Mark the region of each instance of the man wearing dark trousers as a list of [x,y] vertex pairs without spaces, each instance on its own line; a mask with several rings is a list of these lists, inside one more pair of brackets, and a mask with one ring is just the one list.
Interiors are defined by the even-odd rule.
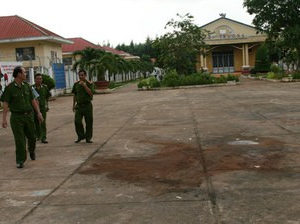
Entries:
[[36,111],[39,122],[43,122],[43,118],[38,105],[33,95],[32,90],[29,84],[25,82],[26,78],[26,73],[24,68],[20,66],[16,66],[13,72],[14,81],[7,86],[0,100],[3,101],[3,116],[2,127],[7,129],[7,114],[9,109],[11,112],[10,122],[14,137],[16,150],[16,158],[17,168],[23,168],[25,162],[27,158],[26,149],[26,137],[28,140],[28,149],[31,159],[35,160],[36,156],[35,155],[36,140],[35,131],[33,108]]
[[[79,76],[79,81],[75,83],[73,87],[72,92],[74,94],[73,101],[73,110],[75,113],[75,129],[78,137],[75,143],[79,143],[81,140],[85,139],[87,144],[88,143],[92,143],[93,125],[93,106],[91,102],[93,98],[94,91],[94,87],[93,83],[85,79],[87,75],[85,70],[80,70],[78,74]],[[82,121],[83,117],[85,120],[86,128],[85,131],[82,123]]]
[[46,118],[46,116],[48,109],[48,100],[51,95],[46,85],[42,84],[43,81],[42,76],[39,72],[35,76],[35,84],[32,86],[36,91],[39,95],[38,100],[40,111],[42,113],[44,120],[42,123],[39,123],[37,114],[35,112],[35,118],[36,136],[41,142],[45,144],[48,143],[47,138]]

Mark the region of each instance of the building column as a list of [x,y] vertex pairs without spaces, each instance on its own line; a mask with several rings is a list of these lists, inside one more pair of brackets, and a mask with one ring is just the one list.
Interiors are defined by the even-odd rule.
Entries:
[[202,56],[202,63],[203,61],[202,66],[203,70],[206,71],[208,70],[207,65],[207,52],[205,48],[203,51],[204,55],[200,55]]
[[200,60],[198,65],[200,65],[198,67],[200,72],[202,70],[204,66],[204,62],[203,55],[202,56],[201,52],[199,56]]
[[249,60],[249,51],[248,44],[243,44],[242,50],[243,60],[242,73],[249,73],[249,67],[250,69]]
[[204,58],[202,54],[200,54],[200,67],[203,68],[204,66]]
[[249,49],[248,44],[245,44],[245,55],[246,57],[245,60],[246,58],[245,65],[246,66],[250,67],[249,62]]
[[205,55],[204,58],[204,69],[203,67],[204,71],[207,71],[208,70],[207,65],[207,55]]

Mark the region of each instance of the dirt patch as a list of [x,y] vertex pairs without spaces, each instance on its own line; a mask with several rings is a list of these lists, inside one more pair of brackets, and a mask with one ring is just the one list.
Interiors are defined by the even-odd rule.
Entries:
[[[224,144],[211,147],[204,149],[203,153],[205,157],[205,165],[202,164],[201,154],[195,145],[180,143],[149,141],[144,141],[140,143],[155,145],[157,146],[157,153],[153,155],[145,157],[131,157],[127,158],[116,156],[110,158],[100,157],[96,157],[91,160],[88,165],[82,168],[79,172],[81,174],[106,174],[108,178],[116,180],[124,181],[145,187],[150,188],[152,194],[162,194],[168,192],[180,192],[195,188],[200,186],[204,179],[205,175],[216,175],[221,173],[239,170],[254,170],[259,171],[274,170],[278,170],[278,165],[283,156],[281,152],[283,145],[282,143],[271,139],[265,139],[260,141],[260,145],[235,146]],[[204,166],[207,174],[204,173]]]
[[88,167],[84,167],[79,173],[84,174],[99,174],[106,173],[108,178],[125,181],[131,183],[135,183],[142,186],[147,186],[152,188],[152,193],[157,194],[164,193],[168,191],[174,191],[179,192],[191,187],[198,187],[201,185],[203,178],[203,170],[200,162],[199,153],[196,148],[191,145],[180,143],[168,143],[151,141],[143,142],[144,144],[153,144],[158,146],[158,153],[150,156],[141,158],[137,157],[125,158],[117,157],[111,158],[95,157],[90,163]]
[[226,144],[218,145],[211,147],[204,151],[205,161],[207,169],[209,175],[215,175],[219,173],[226,172],[242,170],[270,171],[279,170],[280,168],[280,162],[284,156],[283,150],[284,146],[283,142],[269,138],[259,139],[259,145],[230,145]]

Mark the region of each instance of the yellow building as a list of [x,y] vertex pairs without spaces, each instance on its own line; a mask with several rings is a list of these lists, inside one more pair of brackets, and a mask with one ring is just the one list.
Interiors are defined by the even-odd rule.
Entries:
[[0,62],[4,63],[7,62],[21,62],[27,72],[33,74],[33,72],[51,73],[53,63],[62,63],[62,44],[71,44],[72,42],[46,29],[18,16],[5,16],[0,18]]
[[247,73],[255,66],[255,57],[257,49],[266,39],[268,35],[257,32],[258,31],[253,27],[227,18],[222,13],[220,18],[201,27],[209,32],[209,34],[205,40],[205,42],[209,47],[205,51],[205,55],[199,55],[198,59],[197,70],[203,70],[217,74],[238,72]]

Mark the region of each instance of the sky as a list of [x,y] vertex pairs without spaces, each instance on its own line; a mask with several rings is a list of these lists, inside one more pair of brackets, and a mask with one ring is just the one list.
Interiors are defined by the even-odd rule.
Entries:
[[65,38],[81,37],[93,43],[102,45],[109,43],[114,47],[121,43],[129,44],[132,39],[134,43],[144,43],[147,37],[153,39],[161,35],[165,32],[164,27],[169,20],[176,17],[177,12],[182,15],[189,13],[194,16],[194,23],[200,26],[210,22],[220,17],[219,13],[226,13],[226,17],[244,23],[251,25],[253,17],[247,13],[246,8],[243,8],[243,0],[47,0],[12,0],[6,1],[2,0],[0,7],[0,16],[18,15],[51,31]]

